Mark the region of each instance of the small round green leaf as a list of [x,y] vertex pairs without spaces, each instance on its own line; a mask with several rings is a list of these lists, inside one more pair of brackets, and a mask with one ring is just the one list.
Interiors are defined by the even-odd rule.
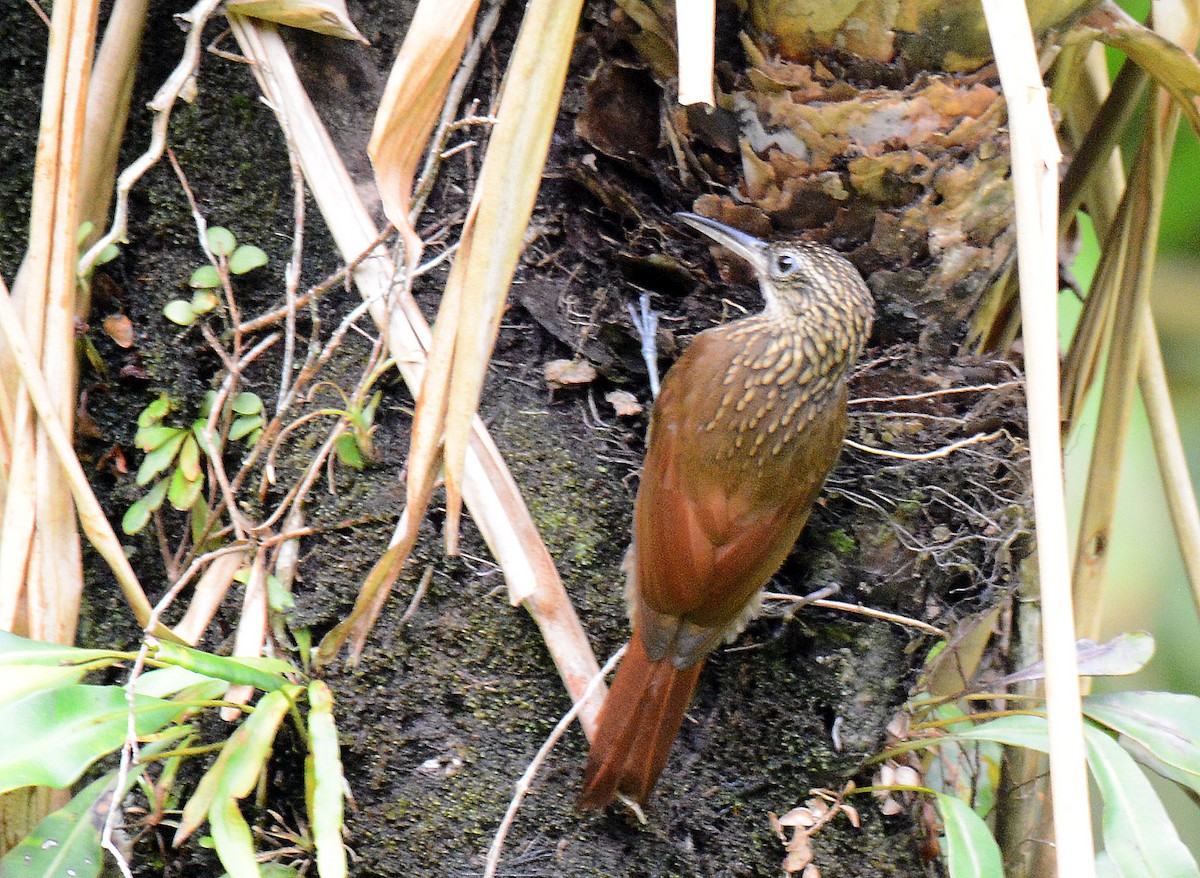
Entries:
[[136,481],[137,485],[145,485],[159,473],[166,469],[171,464],[183,441],[186,431],[179,428],[174,436],[147,454],[137,474]]
[[205,314],[213,310],[219,301],[217,296],[209,290],[197,290],[194,294],[190,304],[193,311],[197,314]]
[[171,406],[169,397],[164,394],[146,407],[139,415],[137,423],[139,427],[147,427],[157,423],[169,412]]
[[160,447],[168,441],[172,439],[181,432],[181,428],[169,427],[158,425],[141,427],[135,434],[135,445],[141,450],[148,453]]
[[124,515],[121,524],[123,532],[129,536],[139,532],[145,527],[149,520],[151,512],[144,496],[130,506]]
[[177,466],[170,482],[168,497],[173,507],[182,511],[190,509],[198,497],[203,486],[203,477],[192,480],[188,479],[182,468]]
[[181,326],[189,326],[194,322],[197,316],[189,302],[180,299],[176,299],[169,302],[163,309],[163,314],[171,321]]
[[116,244],[111,243],[102,249],[95,261],[94,265],[98,266],[113,261],[119,254],[119,249]]
[[157,511],[161,506],[166,496],[168,490],[169,480],[165,478],[157,483],[143,498],[147,503],[151,511]]
[[220,275],[216,267],[209,265],[203,265],[195,270],[189,279],[188,283],[192,288],[203,289],[210,289],[220,287],[221,283]]
[[231,406],[234,412],[240,415],[252,415],[259,414],[263,408],[263,403],[261,399],[258,395],[251,392],[243,392],[236,395],[232,401]]
[[236,240],[233,234],[224,227],[215,226],[207,229],[206,238],[209,248],[217,256],[228,256],[233,253],[236,247]]
[[358,470],[362,470],[365,466],[364,458],[353,435],[349,433],[344,433],[336,439],[335,450],[338,458],[341,462]]
[[231,273],[241,275],[266,265],[268,261],[268,256],[262,249],[253,245],[241,245],[235,250],[230,257],[228,265]]
[[194,435],[189,434],[185,440],[179,455],[178,466],[188,480],[194,481],[200,477],[201,472],[199,458],[199,447]]
[[234,441],[244,438],[263,425],[263,420],[261,416],[256,415],[236,418],[232,424],[229,433],[229,439]]

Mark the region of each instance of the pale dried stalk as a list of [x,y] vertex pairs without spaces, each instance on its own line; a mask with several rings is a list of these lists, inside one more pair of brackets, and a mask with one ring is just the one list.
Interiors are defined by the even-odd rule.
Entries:
[[[504,574],[513,604],[523,603],[538,624],[570,694],[578,700],[599,667],[557,573],[516,486],[481,421],[476,416],[467,453],[464,496],[476,522]],[[274,29],[231,16],[231,25],[244,53],[254,61],[256,73],[274,111],[285,119],[295,138],[297,151],[314,197],[344,258],[354,258],[378,238],[378,232],[326,131],[300,83],[285,47]],[[355,268],[354,278],[377,324],[385,327],[391,353],[409,388],[419,388],[431,333],[413,298],[405,293],[396,297],[396,309],[390,314],[385,307],[397,268],[381,246]],[[591,733],[601,698],[592,697],[581,713],[584,729]],[[358,610],[366,612],[372,602],[368,599]]]
[[1052,797],[1058,874],[1092,878],[1095,871],[1081,705],[1076,654],[1059,421],[1060,416],[1057,323],[1057,169],[1061,159],[1038,63],[1030,24],[1023,8],[998,0],[983,0],[983,7],[1009,113],[1020,281],[1021,312],[1027,368],[1026,388],[1042,608]]
[[676,21],[678,48],[679,72],[678,102],[682,105],[700,103],[715,106],[713,78],[715,15],[715,0],[676,0]]
[[[87,118],[81,168],[81,221],[90,221],[96,228],[87,243],[98,237],[107,220],[112,197],[119,152],[129,112],[141,41],[147,14],[148,0],[118,0],[113,5],[93,68],[87,106]],[[89,309],[80,307],[81,316]]]
[[[14,299],[22,313],[22,323],[55,395],[49,401],[63,424],[71,425],[75,404],[75,278],[76,240],[80,212],[79,170],[98,3],[93,0],[60,3],[54,8],[43,91],[39,141],[35,165],[28,250],[14,285]],[[24,585],[25,628],[30,637],[67,644],[73,642],[83,582],[79,542],[71,496],[44,430],[36,423],[25,388],[16,387],[10,470],[0,547],[0,594],[5,595],[0,626],[13,626],[14,599]]]
[[[70,484],[81,525],[92,544],[109,565],[140,625],[150,625],[151,608],[119,541],[93,492],[75,453],[69,437],[54,409],[52,396],[40,371],[31,354],[6,287],[0,280],[0,329],[28,391],[29,397]],[[160,625],[153,629],[154,635],[176,642],[180,640],[168,629]]]

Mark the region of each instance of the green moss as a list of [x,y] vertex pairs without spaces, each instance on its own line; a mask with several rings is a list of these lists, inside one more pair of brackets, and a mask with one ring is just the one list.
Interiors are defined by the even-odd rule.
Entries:
[[856,542],[852,536],[842,529],[836,529],[829,534],[828,543],[838,555],[848,555],[854,552],[857,546]]

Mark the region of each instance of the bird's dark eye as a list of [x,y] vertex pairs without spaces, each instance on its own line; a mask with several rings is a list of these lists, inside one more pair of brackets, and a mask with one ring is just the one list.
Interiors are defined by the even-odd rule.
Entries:
[[799,263],[796,257],[787,253],[783,253],[775,256],[775,270],[778,275],[787,275],[793,273],[798,267]]

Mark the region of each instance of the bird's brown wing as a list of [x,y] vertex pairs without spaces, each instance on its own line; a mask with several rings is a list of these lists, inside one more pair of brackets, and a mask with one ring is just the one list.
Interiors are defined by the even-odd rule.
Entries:
[[656,420],[635,509],[634,528],[636,596],[657,615],[679,618],[692,625],[722,629],[739,621],[748,602],[779,568],[805,524],[807,513],[839,451],[844,428],[844,397],[831,402],[791,441],[783,453],[761,468],[754,462],[714,460],[714,448],[729,445],[705,427],[712,417],[712,394],[721,376],[704,374],[694,366],[703,362],[703,334],[689,349],[700,354],[683,369],[674,369],[684,380],[665,381],[658,409],[675,416]]

